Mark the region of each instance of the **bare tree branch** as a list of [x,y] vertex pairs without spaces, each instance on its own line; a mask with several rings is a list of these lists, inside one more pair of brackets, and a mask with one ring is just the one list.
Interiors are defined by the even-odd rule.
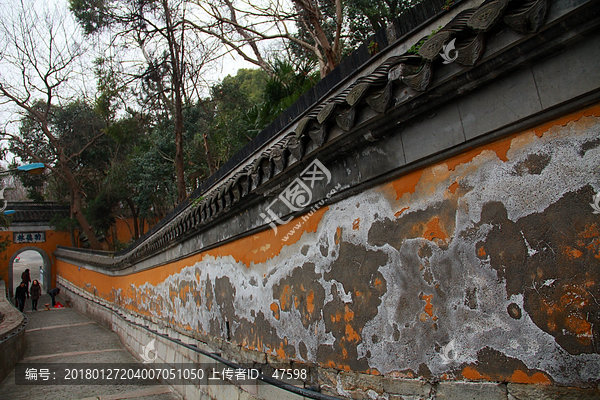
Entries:
[[[67,151],[56,136],[52,133],[50,125],[50,114],[52,107],[59,105],[61,97],[74,97],[76,93],[69,93],[68,81],[74,79],[73,65],[83,52],[83,48],[76,43],[72,33],[67,35],[58,31],[59,27],[64,27],[65,23],[59,19],[60,15],[36,8],[36,4],[22,0],[19,7],[10,9],[15,13],[0,21],[0,37],[6,45],[0,57],[0,96],[7,105],[11,104],[21,110],[33,121],[47,140],[54,157],[54,164],[40,156],[39,148],[33,149],[27,146],[20,134],[4,132],[4,137],[19,147],[32,159],[42,162],[61,179],[66,183],[73,194],[72,209],[80,225],[94,248],[100,249],[101,245],[82,211],[82,188],[70,163]],[[15,81],[11,78],[15,73],[20,75],[20,87],[8,83]]]
[[[252,0],[223,0],[219,3],[203,0],[189,0],[198,5],[196,19],[189,24],[201,32],[215,37],[245,60],[254,64],[271,74],[272,70],[264,55],[266,50],[259,44],[275,41],[292,42],[315,56],[319,63],[322,76],[336,67],[340,60],[343,26],[343,5],[341,0],[335,0],[334,32],[328,33],[325,28],[325,17],[316,0],[294,0],[287,2],[272,0],[263,3]],[[304,40],[288,28],[289,24],[302,25],[310,41]],[[204,19],[200,14],[210,16]]]

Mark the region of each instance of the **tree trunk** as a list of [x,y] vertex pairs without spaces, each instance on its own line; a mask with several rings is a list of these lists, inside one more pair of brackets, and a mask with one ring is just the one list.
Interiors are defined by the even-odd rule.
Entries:
[[167,1],[163,0],[163,7],[166,25],[166,35],[169,47],[170,57],[172,70],[171,71],[172,83],[174,98],[174,110],[173,115],[175,122],[175,142],[176,148],[175,161],[178,195],[178,202],[182,201],[187,197],[184,171],[183,148],[183,113],[182,86],[183,74],[182,63],[180,57],[183,58],[183,53],[184,49],[178,44],[175,35],[175,29],[172,22],[171,11]]
[[73,202],[72,207],[73,212],[83,231],[87,237],[92,248],[96,250],[102,250],[101,244],[96,237],[95,233],[92,228],[87,221],[82,211],[83,209],[82,205],[81,196],[78,190],[74,190]]
[[212,175],[215,171],[216,173],[216,169],[208,141],[208,136],[205,132],[203,135],[203,139],[205,150],[205,154],[207,159],[207,163],[209,168],[209,174]]
[[176,97],[175,106],[176,110],[175,121],[175,141],[176,147],[175,162],[178,193],[178,202],[182,201],[187,197],[184,170],[183,147],[183,122],[182,101],[179,89],[179,85],[176,85]]
[[[79,245],[75,237],[74,229],[70,222],[69,225],[69,230],[71,242],[72,247],[79,247]],[[73,207],[71,207],[70,210],[70,217],[71,221],[74,218]],[[73,204],[73,194],[71,190],[70,197],[70,204]]]
[[140,237],[139,229],[138,212],[136,212],[135,205],[131,199],[127,198],[126,199],[127,204],[130,208],[132,216],[134,229],[134,240],[136,240]]
[[333,70],[339,64],[339,40],[341,32],[342,14],[341,2],[336,0],[336,29],[333,46],[330,44],[322,24],[323,20],[321,12],[317,3],[315,2],[303,0],[293,0],[296,7],[305,13],[308,23],[307,29],[313,28],[311,34],[316,43],[317,47],[321,49],[323,56],[321,63],[320,73],[322,78]]

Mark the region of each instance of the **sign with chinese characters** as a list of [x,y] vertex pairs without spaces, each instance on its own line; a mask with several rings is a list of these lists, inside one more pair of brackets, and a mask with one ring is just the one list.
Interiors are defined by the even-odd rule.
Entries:
[[13,236],[13,243],[17,244],[28,243],[41,243],[46,241],[45,232],[15,232]]

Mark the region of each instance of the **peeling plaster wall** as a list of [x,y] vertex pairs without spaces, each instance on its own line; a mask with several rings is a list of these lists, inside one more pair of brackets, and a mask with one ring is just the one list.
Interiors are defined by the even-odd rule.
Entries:
[[[600,214],[594,214],[593,196],[600,191],[600,105],[537,128],[505,138],[367,190],[280,226],[276,235],[271,229],[169,265],[124,276],[107,276],[58,260],[58,275],[70,283],[136,313],[177,327],[191,336],[225,340],[246,349],[342,370],[433,380],[476,380],[596,387],[600,373]],[[366,151],[387,152],[375,144]]]

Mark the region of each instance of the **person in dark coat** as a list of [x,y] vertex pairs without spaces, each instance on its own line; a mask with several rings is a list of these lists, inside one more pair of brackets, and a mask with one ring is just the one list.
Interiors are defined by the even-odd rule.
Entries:
[[27,293],[25,282],[21,282],[19,286],[16,288],[15,293],[15,299],[17,300],[18,304],[19,311],[23,312]]
[[30,292],[32,303],[32,310],[37,311],[37,303],[42,293],[41,285],[39,284],[38,280],[33,280],[30,290]]
[[50,290],[49,289],[48,294],[51,296],[52,300],[52,306],[54,307],[56,303],[55,298],[60,292],[60,288],[55,288]]
[[31,281],[30,271],[29,269],[25,269],[21,276],[22,280],[25,284],[25,285],[27,297],[28,299],[30,295],[29,292],[29,284]]

